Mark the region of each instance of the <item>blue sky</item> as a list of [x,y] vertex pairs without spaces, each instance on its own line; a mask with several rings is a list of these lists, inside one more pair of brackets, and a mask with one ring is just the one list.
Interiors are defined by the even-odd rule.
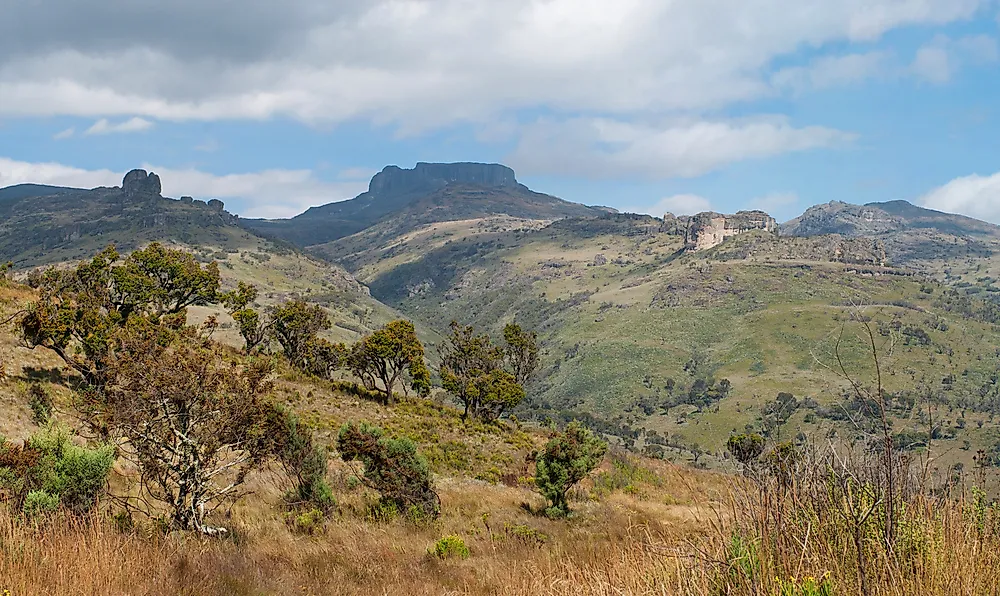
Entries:
[[0,22],[0,186],[30,181],[88,187],[117,184],[126,170],[142,166],[160,173],[166,195],[224,199],[230,210],[246,216],[281,217],[362,192],[372,174],[389,163],[411,168],[416,161],[479,161],[507,163],[533,189],[581,202],[652,213],[763,208],[785,221],[813,204],[839,199],[856,203],[898,199],[1000,222],[1000,2],[993,0],[515,0],[470,2],[462,0],[287,1],[245,0],[236,11],[227,0],[161,2],[113,0],[92,3],[52,0],[63,8],[17,3]]

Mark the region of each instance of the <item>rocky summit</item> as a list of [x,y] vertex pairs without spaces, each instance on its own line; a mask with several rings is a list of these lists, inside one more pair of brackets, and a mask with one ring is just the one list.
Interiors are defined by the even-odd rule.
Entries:
[[419,162],[413,169],[404,169],[394,165],[386,167],[372,178],[368,192],[375,196],[379,196],[419,191],[433,190],[451,184],[467,184],[486,187],[516,187],[518,183],[512,168],[497,164],[467,163],[431,163]]
[[122,190],[127,198],[131,199],[148,197],[151,198],[160,197],[162,189],[160,178],[154,173],[148,173],[142,169],[133,169],[124,176],[122,184]]

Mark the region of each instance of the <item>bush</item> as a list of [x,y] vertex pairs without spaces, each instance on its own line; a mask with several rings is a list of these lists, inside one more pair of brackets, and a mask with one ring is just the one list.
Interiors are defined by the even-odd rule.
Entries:
[[58,495],[51,494],[43,490],[35,490],[27,493],[22,509],[24,515],[29,518],[34,518],[42,515],[54,513],[58,508],[60,504],[60,499]]
[[32,412],[32,417],[35,423],[42,426],[49,423],[52,414],[53,406],[52,398],[47,390],[37,383],[33,383],[28,386],[27,392],[28,404]]
[[579,482],[601,463],[608,445],[579,423],[574,421],[569,424],[564,432],[556,434],[551,438],[536,460],[536,485],[549,504],[545,514],[551,517],[565,516],[569,511],[566,495],[570,488]]
[[467,559],[470,555],[470,551],[461,537],[450,535],[437,540],[433,547],[429,551],[432,555],[440,559],[446,559],[456,557],[463,559]]
[[440,501],[432,486],[430,471],[426,459],[418,453],[415,444],[407,438],[395,439],[384,437],[382,429],[366,424],[347,423],[341,429],[338,436],[337,446],[343,460],[348,462],[359,461],[364,465],[363,483],[380,493],[384,505],[389,505],[397,511],[437,518],[440,512]]

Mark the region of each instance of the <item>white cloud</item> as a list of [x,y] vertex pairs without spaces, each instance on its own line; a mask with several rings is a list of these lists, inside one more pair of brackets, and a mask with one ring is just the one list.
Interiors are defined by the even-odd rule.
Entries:
[[[289,0],[278,9],[272,1],[246,0],[237,12],[220,0],[129,4],[116,0],[93,4],[55,0],[49,3],[20,3],[0,24],[0,115],[140,116],[158,120],[264,119],[283,115],[309,122],[336,122],[358,117],[412,131],[467,120],[487,122],[514,110],[544,107],[558,112],[598,114],[615,117],[707,110],[775,93],[767,74],[772,61],[806,47],[821,48],[830,43],[875,41],[892,29],[914,25],[941,25],[970,17],[994,0],[634,0],[511,0],[502,3],[459,0],[374,0],[362,3]],[[844,64],[822,64],[806,79],[821,85],[852,79],[869,66],[849,57]]]
[[108,119],[100,119],[84,132],[85,136],[141,132],[148,130],[154,126],[154,123],[145,119],[138,117],[134,117],[113,125]]
[[632,209],[628,211],[639,213],[643,213],[659,217],[663,217],[666,213],[671,213],[675,215],[691,215],[703,212],[711,211],[712,208],[709,200],[698,195],[692,194],[680,194],[672,196],[661,198],[657,203],[649,206]]
[[823,147],[839,146],[853,141],[855,135],[823,127],[794,128],[784,118],[774,117],[740,121],[705,121],[683,122],[661,126],[633,124],[625,121],[605,119],[579,119],[557,122],[542,120],[524,128],[519,144],[506,161],[521,173],[553,173],[598,178],[622,175],[637,175],[652,179],[680,177],[696,177],[734,162]]
[[983,176],[975,174],[955,179],[923,196],[918,202],[922,206],[936,210],[967,215],[975,218],[1000,224],[1000,172],[987,176]]
[[943,84],[949,82],[959,68],[968,63],[975,64],[988,64],[996,62],[1000,59],[1000,49],[995,38],[985,35],[966,36],[955,40],[943,35],[937,35],[929,42],[918,49],[909,70],[914,76],[934,84]]
[[[244,206],[239,214],[246,217],[288,217],[300,213],[309,207],[351,198],[366,190],[368,181],[327,182],[316,177],[312,170],[292,170],[274,169],[257,172],[217,175],[190,168],[184,169],[163,168],[152,164],[142,164],[142,168],[160,175],[164,196],[176,197],[188,195],[200,198],[239,199]],[[106,170],[87,170],[54,163],[28,163],[0,157],[0,187],[24,183],[34,183],[85,188],[101,186],[119,186],[125,173]]]
[[872,52],[820,57],[807,66],[791,67],[779,70],[772,75],[771,83],[780,90],[790,90],[795,93],[838,87],[859,83],[869,79],[885,76],[890,72],[893,55],[887,51],[874,51]]
[[54,140],[61,140],[73,137],[75,134],[75,127],[71,127],[58,132],[53,137]]

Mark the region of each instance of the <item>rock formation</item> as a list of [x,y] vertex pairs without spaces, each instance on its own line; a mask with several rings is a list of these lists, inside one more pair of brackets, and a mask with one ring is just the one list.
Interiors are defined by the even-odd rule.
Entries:
[[436,189],[451,183],[461,183],[489,187],[514,187],[518,186],[514,171],[508,167],[497,164],[459,163],[445,164],[420,162],[412,169],[403,169],[396,166],[387,166],[370,181],[369,193],[375,196],[386,194],[401,193]]
[[[730,237],[757,230],[761,230],[771,233],[776,233],[778,228],[776,220],[763,211],[741,211],[733,215],[725,215],[712,212],[702,213],[691,217],[688,221],[685,233],[685,249],[692,252],[709,249],[719,245]],[[664,218],[665,222],[678,219],[668,213]]]
[[127,173],[124,178],[122,184],[122,189],[127,199],[157,198],[161,196],[161,185],[160,178],[154,173],[148,173],[144,170],[140,169],[134,169]]

